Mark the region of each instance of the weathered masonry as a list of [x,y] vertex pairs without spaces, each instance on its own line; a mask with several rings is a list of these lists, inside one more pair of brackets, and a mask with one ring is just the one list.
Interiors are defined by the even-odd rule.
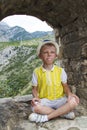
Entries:
[[36,17],[42,20],[42,21],[46,21],[54,30],[55,34],[55,38],[58,43],[60,38],[61,48],[61,52],[62,50],[61,57],[62,65],[64,66],[68,74],[69,79],[69,83],[71,87],[77,94],[80,98],[82,103],[83,103],[84,107],[87,107],[87,62],[86,57],[87,59],[87,0],[0,0],[0,20],[1,20],[6,17],[11,15],[18,14],[31,15]]

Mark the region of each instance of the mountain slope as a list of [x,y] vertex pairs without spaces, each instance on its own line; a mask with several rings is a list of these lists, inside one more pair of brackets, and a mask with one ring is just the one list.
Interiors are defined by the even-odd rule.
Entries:
[[46,32],[42,31],[38,31],[31,33],[27,32],[24,28],[18,26],[10,27],[5,23],[4,22],[0,22],[0,42],[4,42],[15,41],[19,41],[23,40],[21,41],[28,40],[35,38],[39,38],[43,36],[49,35],[53,35],[53,32],[50,31]]
[[53,40],[56,38],[52,36],[54,35],[47,35],[40,38],[35,38],[27,41],[17,42],[5,42],[1,43],[0,41],[0,98],[3,97],[15,96],[21,94],[19,95],[27,94],[31,93],[31,79],[34,68],[40,65],[41,64],[41,60],[39,59],[38,58],[36,54],[36,49],[39,43],[40,44],[43,40],[47,39],[55,41]]

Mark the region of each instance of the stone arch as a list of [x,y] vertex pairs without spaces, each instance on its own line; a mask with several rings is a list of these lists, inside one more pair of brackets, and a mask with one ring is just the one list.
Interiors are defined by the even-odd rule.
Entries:
[[68,1],[62,0],[18,0],[0,0],[0,20],[1,20],[7,16],[17,14],[23,14],[35,16],[43,21],[45,21],[52,26],[55,32],[55,36],[57,43],[59,39],[59,37],[61,38],[62,58],[62,63],[64,67],[65,67],[68,74],[70,84],[74,91],[75,89],[77,94],[81,99],[82,103],[87,107],[86,104],[87,96],[87,70],[86,66],[87,62],[86,60],[87,56],[87,2],[86,0],[82,1],[84,0],[66,0]]

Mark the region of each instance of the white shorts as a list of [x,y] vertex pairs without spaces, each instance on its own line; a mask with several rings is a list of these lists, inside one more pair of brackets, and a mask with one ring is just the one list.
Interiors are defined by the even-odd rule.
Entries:
[[[50,100],[46,98],[40,99],[41,101],[41,103],[39,103],[43,106],[46,106],[51,108],[56,109],[60,107],[66,103],[67,101],[67,97],[65,95],[64,97],[54,100]],[[34,109],[35,108],[31,107],[32,111],[34,111]]]
[[50,100],[45,98],[41,99],[41,105],[50,107],[54,109],[56,109],[60,107],[66,103],[67,101],[67,97],[64,96],[64,97],[54,100]]

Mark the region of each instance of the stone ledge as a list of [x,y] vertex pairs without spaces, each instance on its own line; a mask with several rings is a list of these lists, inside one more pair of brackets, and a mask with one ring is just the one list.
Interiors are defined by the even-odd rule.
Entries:
[[28,120],[23,120],[25,121],[21,122],[19,126],[24,130],[32,130],[30,129],[35,130],[87,130],[87,116],[82,116],[80,117],[76,117],[74,120],[70,120],[58,118],[55,119],[45,123],[37,123],[39,124],[29,122]]
[[10,101],[15,102],[26,102],[31,101],[32,97],[32,95],[25,95],[23,96],[18,96],[5,98],[0,98],[0,104],[5,103],[12,102]]
[[[82,115],[86,115],[86,111],[84,107],[79,105],[77,108],[76,113],[77,116],[75,120],[69,120],[58,118],[51,120],[48,122],[41,124],[32,123],[28,121],[28,117],[31,112],[30,104],[31,98],[32,100],[32,95],[25,95],[23,96],[18,96],[11,98],[13,97],[5,98],[1,98],[0,101],[0,130],[30,130],[28,129],[37,130],[52,130],[50,129],[59,130],[86,130],[87,128],[86,124],[87,120],[87,116],[79,116]],[[84,112],[85,110],[85,114]],[[85,127],[84,125],[85,123]]]

